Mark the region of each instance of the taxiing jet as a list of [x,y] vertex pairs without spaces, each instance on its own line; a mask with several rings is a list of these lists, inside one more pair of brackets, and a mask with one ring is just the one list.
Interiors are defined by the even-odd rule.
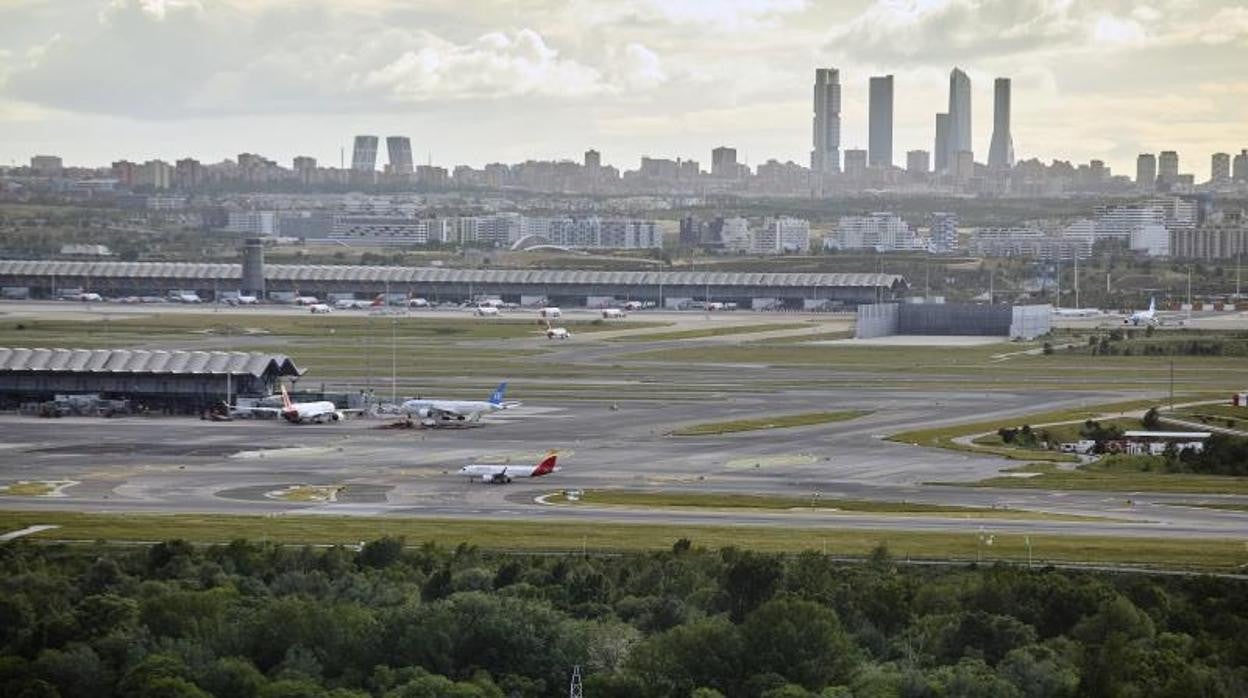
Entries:
[[1150,298],[1150,303],[1148,309],[1143,311],[1137,311],[1124,319],[1124,324],[1130,324],[1136,326],[1143,324],[1153,325],[1157,324],[1158,320],[1156,315],[1155,298]]
[[434,400],[418,398],[405,401],[400,408],[405,414],[419,417],[425,426],[432,426],[442,422],[450,422],[479,421],[482,415],[501,410],[518,407],[521,403],[506,403],[504,399],[507,383],[503,382],[496,388],[487,401],[453,400]]
[[556,453],[551,453],[545,456],[536,466],[520,466],[496,464],[473,464],[464,466],[457,472],[461,475],[468,477],[470,482],[477,481],[489,484],[510,484],[514,478],[526,478],[543,476],[561,470],[556,465]]
[[294,402],[290,398],[285,386],[281,386],[282,407],[257,407],[235,408],[235,412],[259,412],[276,413],[291,424],[336,422],[344,419],[347,413],[361,410],[341,410],[331,401]]

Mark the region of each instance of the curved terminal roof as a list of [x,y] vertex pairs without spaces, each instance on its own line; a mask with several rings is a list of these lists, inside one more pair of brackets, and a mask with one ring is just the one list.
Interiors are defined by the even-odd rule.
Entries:
[[[450,283],[571,285],[644,285],[804,287],[846,287],[899,288],[907,284],[901,275],[874,273],[808,273],[609,271],[500,269],[463,269],[328,265],[273,265],[265,266],[266,280],[298,282],[345,282],[415,284]],[[235,282],[241,277],[242,270],[239,264],[0,260],[0,276],[61,276],[81,278],[162,278],[172,281],[207,279]]]
[[52,372],[205,375],[250,375],[258,378],[270,373],[280,376],[298,376],[303,373],[288,356],[277,354],[226,352],[99,349],[93,350],[77,349],[13,348],[0,347],[0,372]]

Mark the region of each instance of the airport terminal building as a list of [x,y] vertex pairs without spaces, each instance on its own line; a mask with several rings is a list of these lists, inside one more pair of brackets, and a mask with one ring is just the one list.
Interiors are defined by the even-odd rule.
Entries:
[[907,288],[901,275],[874,273],[795,273],[458,269],[331,265],[268,265],[250,259],[241,264],[33,261],[0,260],[0,285],[7,295],[34,298],[58,298],[67,288],[98,293],[106,297],[166,295],[170,290],[195,291],[204,299],[219,299],[227,292],[257,293],[276,300],[301,295],[368,298],[384,293],[400,293],[435,301],[462,302],[487,297],[523,304],[540,301],[572,307],[601,307],[620,300],[651,302],[659,307],[680,308],[697,301],[735,302],[742,308],[816,310],[893,300]]
[[9,348],[0,347],[0,407],[12,408],[28,403],[52,400],[58,395],[90,394],[127,399],[142,409],[183,413],[194,413],[220,405],[228,397],[265,397],[275,392],[281,379],[299,377],[303,373],[288,356],[277,354],[204,351],[149,351],[145,350]]

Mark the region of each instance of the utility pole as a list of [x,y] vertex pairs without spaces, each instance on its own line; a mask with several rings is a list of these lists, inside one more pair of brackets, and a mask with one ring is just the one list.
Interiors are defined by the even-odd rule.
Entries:
[[392,404],[397,404],[397,318],[392,318],[392,373],[391,380]]
[[1079,294],[1078,251],[1076,248],[1074,263],[1074,291],[1075,309],[1081,309]]
[[1191,286],[1192,270],[1190,265],[1188,266],[1187,285],[1187,317],[1190,318],[1192,310],[1192,301]]

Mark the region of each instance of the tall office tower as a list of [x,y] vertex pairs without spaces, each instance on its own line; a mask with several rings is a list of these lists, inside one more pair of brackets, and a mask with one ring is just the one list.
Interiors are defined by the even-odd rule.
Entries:
[[601,167],[601,156],[598,150],[591,149],[584,152],[584,157],[583,164],[586,169],[597,170]]
[[856,149],[849,149],[845,151],[844,166],[845,175],[850,179],[861,180],[865,178],[867,172],[868,154],[866,150]]
[[1216,182],[1225,182],[1230,180],[1231,176],[1231,162],[1230,155],[1226,153],[1214,153],[1211,159],[1211,181]]
[[1162,151],[1158,159],[1158,182],[1173,183],[1178,179],[1178,172],[1179,168],[1178,159],[1178,155],[1176,151]]
[[720,178],[734,178],[738,175],[737,152],[735,148],[721,146],[712,150],[712,166],[711,173],[713,177]]
[[964,151],[973,153],[971,101],[971,82],[968,76],[958,68],[954,68],[950,74],[949,107],[948,113],[949,125],[948,135],[949,139],[948,154],[951,159],[956,154]]
[[997,78],[994,82],[994,125],[990,147],[988,163],[989,168],[995,170],[1003,170],[1011,168],[1014,163],[1014,153],[1010,129],[1011,111],[1011,80],[1007,78]]
[[945,113],[936,113],[935,130],[934,157],[934,167],[937,174],[945,173],[950,167],[950,127],[949,114]]
[[357,135],[354,140],[352,163],[351,169],[360,172],[374,172],[376,168],[376,160],[379,140],[377,136]]
[[907,152],[906,163],[907,172],[918,175],[925,175],[929,173],[930,169],[930,159],[929,152],[925,150],[912,150]]
[[894,81],[893,74],[879,77],[871,77],[869,81],[869,165],[873,167],[891,167],[893,163],[893,125]]
[[1233,162],[1233,169],[1232,176],[1235,181],[1248,181],[1248,149],[1243,149],[1240,154],[1235,156]]
[[[388,156],[389,172],[396,175],[409,175],[414,172],[412,151],[410,139],[404,136],[391,136],[386,138]],[[357,137],[357,154],[359,141]]]
[[822,68],[816,70],[814,90],[813,145],[811,157],[811,170],[817,174],[837,173],[840,169],[840,124],[841,94],[838,69]]
[[1155,155],[1150,153],[1144,153],[1137,156],[1137,166],[1136,185],[1140,187],[1151,188],[1156,185],[1157,173],[1157,160]]

